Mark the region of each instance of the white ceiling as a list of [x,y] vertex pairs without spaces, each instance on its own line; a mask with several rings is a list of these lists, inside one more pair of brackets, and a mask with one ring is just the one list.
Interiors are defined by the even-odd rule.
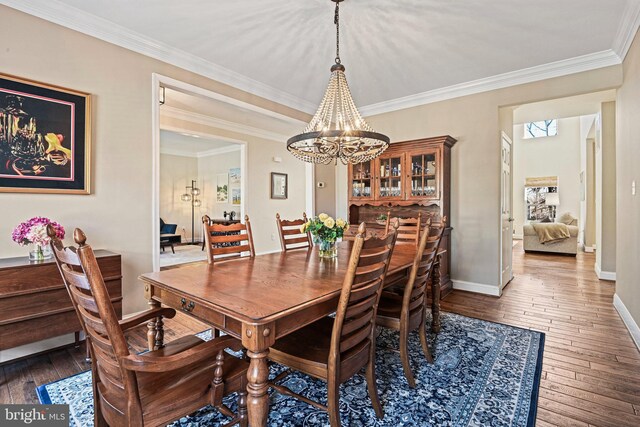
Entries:
[[[341,3],[342,58],[356,103],[369,113],[378,112],[377,104],[433,92],[508,73],[538,79],[619,63],[637,29],[639,16],[637,0],[347,0]],[[334,54],[333,3],[328,0],[244,0],[222,1],[200,0],[0,0],[8,5],[210,76],[265,97],[310,112],[318,105],[328,80]]]
[[196,136],[192,134],[173,132],[174,131],[160,130],[160,149],[161,153],[166,154],[178,155],[190,157],[196,157],[204,155],[213,150],[225,149],[238,146],[229,142],[211,139],[207,139]]

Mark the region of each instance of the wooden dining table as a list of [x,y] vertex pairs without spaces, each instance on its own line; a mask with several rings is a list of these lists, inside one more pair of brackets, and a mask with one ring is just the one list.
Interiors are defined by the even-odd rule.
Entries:
[[[277,339],[336,311],[336,309],[353,242],[346,241],[337,243],[338,255],[333,259],[320,259],[316,248],[266,254],[209,264],[205,263],[141,275],[146,297],[151,307],[167,306],[188,314],[242,341],[251,363],[248,372],[247,399],[249,426],[266,426],[269,411],[268,396],[268,363],[269,349]],[[394,249],[384,285],[396,284],[408,277],[415,253],[415,246],[397,244]],[[164,334],[162,318],[157,318],[148,323],[148,343],[151,350],[163,347]],[[441,286],[432,286],[432,329],[437,333],[440,327],[439,306]],[[439,265],[437,261],[431,283],[439,283]]]

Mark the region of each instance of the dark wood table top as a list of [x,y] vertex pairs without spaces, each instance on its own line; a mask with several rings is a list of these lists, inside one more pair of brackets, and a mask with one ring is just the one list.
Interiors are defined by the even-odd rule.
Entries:
[[[190,299],[212,307],[230,317],[249,324],[264,324],[316,304],[339,296],[353,242],[338,242],[338,257],[333,260],[320,259],[316,248],[261,255],[254,258],[237,259],[213,264],[201,264],[146,274],[139,277],[142,281],[162,289],[179,292]],[[395,245],[388,274],[404,271],[412,265],[416,247],[412,245]]]

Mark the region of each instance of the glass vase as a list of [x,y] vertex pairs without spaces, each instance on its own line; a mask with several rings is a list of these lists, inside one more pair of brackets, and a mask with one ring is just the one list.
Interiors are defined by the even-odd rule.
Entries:
[[316,245],[318,248],[319,257],[326,259],[332,259],[337,257],[337,249],[335,240],[327,240],[316,237],[314,240]]
[[43,261],[52,258],[53,254],[49,245],[29,244],[29,261]]

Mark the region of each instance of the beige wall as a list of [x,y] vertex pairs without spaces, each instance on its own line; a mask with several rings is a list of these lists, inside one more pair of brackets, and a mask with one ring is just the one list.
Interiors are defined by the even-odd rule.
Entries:
[[527,222],[525,209],[524,184],[526,178],[550,176],[557,176],[559,181],[558,189],[560,204],[557,208],[556,220],[565,212],[569,212],[575,217],[579,217],[580,209],[580,117],[562,119],[558,120],[558,135],[549,137],[528,139],[524,138],[524,124],[514,125],[513,162],[513,213],[515,234],[519,236],[523,235],[523,225]]
[[198,179],[198,167],[197,158],[164,154],[160,154],[160,181],[159,200],[160,204],[159,208],[160,216],[165,222],[177,225],[176,233],[181,235],[183,241],[191,239],[191,204],[186,202],[181,201],[180,197],[186,190],[185,186],[191,186],[191,179]]
[[[241,164],[241,153],[239,149],[235,151],[208,156],[198,158],[198,174],[202,183],[203,197],[202,195],[203,205],[197,215],[197,220],[199,224],[203,215],[208,215],[212,218],[223,219],[225,211],[236,211],[236,219],[240,219],[241,205],[232,205],[232,188],[240,188],[240,184],[233,184],[229,181],[228,203],[221,203],[217,202],[217,174],[225,174],[229,175],[229,169],[234,168],[240,168]],[[202,228],[198,225],[196,229],[201,231],[197,234],[201,234]]]
[[[124,297],[124,313],[130,313],[144,309],[146,305],[138,275],[152,270],[152,215],[152,162],[151,87],[152,73],[158,73],[304,120],[308,115],[144,56],[0,5],[0,70],[5,73],[91,93],[93,106],[92,194],[87,196],[15,194],[0,194],[0,204],[4,207],[0,224],[0,257],[25,256],[25,249],[11,242],[11,230],[17,223],[36,215],[43,215],[59,221],[70,231],[77,226],[85,230],[90,244],[97,248],[106,248],[122,254]],[[276,231],[273,216],[283,206],[291,206],[299,215],[304,207],[304,165],[287,154],[283,144],[257,140],[248,147],[251,186],[249,197],[254,196],[255,229],[263,229],[255,243],[258,250],[278,249],[277,242],[270,239],[271,230]],[[290,202],[269,201],[268,190],[269,171],[290,168]],[[287,163],[272,165],[268,160],[274,155],[280,155]],[[291,201],[302,199],[300,206]]]
[[615,274],[616,264],[616,153],[615,114],[615,102],[602,103],[599,119],[596,120],[595,182],[596,240],[596,272],[604,272],[605,276],[598,273],[602,278],[607,278],[606,273]]
[[[439,102],[366,118],[375,130],[390,135],[392,142],[448,134],[459,140],[452,150],[452,181],[451,185],[452,205],[452,276],[454,281],[462,281],[498,287],[500,280],[500,223],[499,219],[500,199],[500,130],[508,130],[509,126],[500,107],[540,101],[617,87],[622,81],[622,70],[620,66],[601,69]],[[346,203],[347,182],[344,176],[338,180],[338,203]]]
[[325,184],[325,188],[318,188],[316,184],[315,195],[315,207],[316,213],[326,213],[336,218],[336,181],[335,177],[336,171],[336,167],[332,164],[328,165],[318,164],[315,167],[315,183],[323,182]]
[[[632,195],[631,187],[633,182],[640,186],[640,68],[640,36],[636,35],[635,40],[624,62],[624,83],[618,92],[616,107],[617,111],[617,148],[616,152],[617,164],[617,236],[616,245],[618,256],[616,260],[616,295],[623,304],[635,323],[636,333],[640,333],[637,328],[640,323],[640,188],[636,188],[636,194]],[[636,343],[640,345],[640,336],[636,336]]]

